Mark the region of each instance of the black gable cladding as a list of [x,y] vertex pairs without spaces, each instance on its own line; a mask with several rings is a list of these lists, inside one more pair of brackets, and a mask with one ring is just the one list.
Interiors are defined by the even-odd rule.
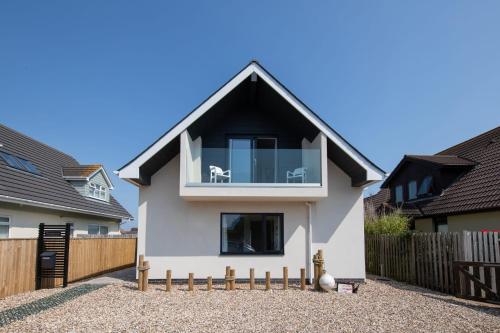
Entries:
[[217,165],[224,169],[229,168],[228,153],[227,149],[229,138],[242,137],[271,137],[277,139],[278,157],[277,171],[278,181],[285,181],[286,171],[301,165],[302,157],[301,150],[303,137],[311,141],[318,135],[319,130],[287,102],[266,83],[259,78],[254,82],[248,77],[189,127],[188,132],[193,140],[201,136],[203,149],[202,158],[202,181],[209,181],[209,165]]
[[[83,214],[108,216],[118,220],[122,218],[128,218],[132,216],[110,195],[110,203],[86,198],[79,194],[73,186],[62,177],[62,167],[81,166],[78,162],[72,157],[7,127],[0,123],[0,136],[1,150],[30,161],[37,167],[41,174],[40,176],[28,173],[10,167],[0,158],[0,201],[5,200],[1,196],[50,205],[54,205],[82,211]],[[64,210],[66,209],[55,207],[53,209]]]
[[240,84],[197,120],[189,126],[188,131],[193,140],[201,135],[203,148],[226,148],[227,135],[266,135],[278,137],[278,148],[285,149],[301,149],[301,142],[304,137],[311,141],[317,136],[319,130],[280,96],[277,92],[261,79],[257,79],[257,82],[251,82],[250,76]]
[[[314,140],[319,133],[319,129],[291,105],[262,79],[258,78],[256,82],[252,82],[250,75],[211,108],[190,125],[187,130],[193,140],[202,137],[202,148],[216,148],[220,149],[215,158],[202,158],[203,180],[207,177],[208,164],[214,163],[222,167],[228,165],[227,156],[222,149],[227,147],[229,137],[242,136],[268,136],[278,138],[278,149],[301,149],[303,137],[310,141]],[[337,165],[351,178],[352,186],[363,186],[367,181],[366,170],[361,166],[344,151],[330,140],[328,140],[328,158]],[[149,186],[151,176],[170,160],[179,153],[180,144],[179,136],[164,147],[140,168],[141,179],[135,180],[140,184]],[[282,165],[280,169],[287,169],[288,165]],[[290,160],[290,165],[295,164]]]

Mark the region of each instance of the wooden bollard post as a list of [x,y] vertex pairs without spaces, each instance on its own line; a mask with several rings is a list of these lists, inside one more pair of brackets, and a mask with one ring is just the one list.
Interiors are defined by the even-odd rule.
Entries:
[[142,276],[142,291],[147,291],[148,287],[148,273],[150,266],[149,268],[149,263],[148,261],[144,261],[142,266],[141,269],[143,273]]
[[230,266],[226,266],[225,283],[225,288],[226,290],[230,290]]
[[321,249],[318,250],[319,264],[319,278],[321,278],[322,273],[324,269],[324,261],[323,250]]
[[288,269],[287,267],[283,267],[283,289],[286,290],[288,289]]
[[166,291],[168,292],[172,291],[171,290],[172,271],[171,270],[167,270],[166,273]]
[[305,290],[306,288],[306,272],[304,268],[301,268],[300,271],[300,288],[301,290]]
[[193,281],[194,275],[193,273],[189,273],[188,284],[188,289],[189,291],[193,291],[194,290]]
[[271,279],[270,272],[268,271],[266,271],[266,284],[265,288],[266,290],[270,290],[271,288]]
[[141,291],[143,290],[142,284],[143,282],[143,272],[141,269],[143,265],[144,259],[144,255],[139,255],[139,260],[137,268],[138,270],[138,290]]
[[209,276],[207,278],[207,291],[211,291],[212,289],[212,278],[213,277]]
[[230,284],[230,288],[231,290],[235,290],[235,269],[230,269],[230,275],[231,279]]
[[313,282],[314,290],[316,287],[316,283],[318,279],[317,259],[317,254],[314,254],[313,257],[312,262],[313,260]]
[[250,290],[254,290],[255,286],[255,279],[254,268],[250,268]]

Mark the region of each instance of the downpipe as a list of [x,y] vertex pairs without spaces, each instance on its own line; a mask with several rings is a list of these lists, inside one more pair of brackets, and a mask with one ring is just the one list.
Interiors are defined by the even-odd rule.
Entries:
[[308,209],[307,225],[306,236],[306,277],[308,284],[312,284],[312,204],[311,202],[307,202],[305,203]]

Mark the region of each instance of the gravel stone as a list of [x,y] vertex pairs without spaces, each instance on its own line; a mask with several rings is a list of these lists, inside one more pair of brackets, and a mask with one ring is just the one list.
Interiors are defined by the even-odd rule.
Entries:
[[[237,284],[236,291],[225,291],[223,284],[214,284],[214,290],[208,292],[205,285],[195,285],[195,292],[189,292],[186,285],[174,285],[171,293],[164,292],[164,285],[151,284],[148,292],[139,292],[134,282],[120,282],[108,285],[65,302],[60,305],[16,321],[0,328],[0,332],[224,332],[232,331],[247,332],[409,332],[472,332],[500,330],[500,309],[496,306],[463,300],[447,295],[393,281],[381,281],[371,278],[360,286],[358,294],[345,294],[317,292],[311,290],[301,291],[298,285],[290,284],[290,289],[285,291],[280,284],[273,284],[271,291],[265,291],[262,284],[257,285],[257,290],[248,291],[248,284]],[[45,290],[10,297],[0,301],[0,308],[13,307],[41,298],[40,294],[53,294],[53,288],[50,293]]]

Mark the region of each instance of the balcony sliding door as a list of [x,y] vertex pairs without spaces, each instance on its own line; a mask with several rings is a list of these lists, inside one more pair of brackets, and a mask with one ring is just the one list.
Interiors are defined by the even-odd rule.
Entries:
[[252,179],[252,139],[240,138],[229,139],[229,156],[231,175],[231,183],[250,183]]
[[231,182],[236,183],[276,183],[277,159],[277,139],[268,137],[252,137],[250,138],[233,138],[229,139],[229,163],[231,171]]
[[255,138],[253,141],[253,183],[276,183],[277,155],[276,146],[277,142],[276,138]]

